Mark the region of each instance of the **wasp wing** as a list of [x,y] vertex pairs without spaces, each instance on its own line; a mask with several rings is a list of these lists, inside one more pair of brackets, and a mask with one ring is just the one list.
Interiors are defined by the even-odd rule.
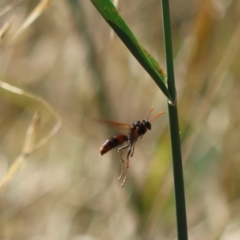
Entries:
[[124,123],[115,122],[106,120],[94,119],[94,120],[104,124],[106,124],[114,127],[121,128],[129,129],[131,126],[131,125]]

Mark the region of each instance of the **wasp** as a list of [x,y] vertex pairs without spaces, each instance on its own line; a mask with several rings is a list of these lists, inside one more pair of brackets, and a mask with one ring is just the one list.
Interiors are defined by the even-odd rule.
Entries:
[[[118,178],[118,182],[123,176],[123,182],[122,180],[121,186],[123,187],[127,178],[127,170],[129,167],[129,156],[133,157],[134,152],[135,148],[135,145],[139,137],[141,139],[145,133],[149,130],[151,130],[151,122],[162,115],[165,112],[159,112],[156,116],[151,119],[150,120],[150,116],[154,108],[153,106],[149,111],[147,115],[146,119],[133,122],[130,126],[130,124],[115,122],[104,120],[96,120],[98,121],[115,127],[129,129],[128,136],[119,134],[112,137],[105,141],[103,145],[101,146],[100,150],[100,154],[103,155],[112,149],[126,142],[128,142],[123,146],[118,148],[118,152],[120,160],[121,166],[121,172]],[[122,150],[126,150],[124,149],[128,149],[126,161],[125,172],[124,169],[124,164],[125,162],[122,156]]]

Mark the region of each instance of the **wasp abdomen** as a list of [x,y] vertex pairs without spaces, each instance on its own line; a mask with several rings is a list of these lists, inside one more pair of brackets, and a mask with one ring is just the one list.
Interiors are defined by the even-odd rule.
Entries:
[[118,135],[114,136],[107,140],[105,142],[100,149],[100,154],[102,155],[106,153],[117,146],[122,144],[126,141],[128,141],[128,137],[124,135]]

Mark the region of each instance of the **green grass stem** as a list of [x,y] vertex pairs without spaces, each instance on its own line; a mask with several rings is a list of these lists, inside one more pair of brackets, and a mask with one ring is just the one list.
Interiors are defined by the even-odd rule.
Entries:
[[174,105],[168,103],[170,130],[173,164],[173,170],[175,190],[176,212],[177,224],[178,240],[188,240],[187,225],[186,208],[185,201],[184,184],[183,173],[182,160],[181,149],[180,134],[178,118],[178,114],[175,83],[173,59],[172,48],[171,27],[170,16],[169,4],[168,0],[162,0],[163,23],[164,25],[164,35],[166,55],[168,89],[172,99],[173,99]]

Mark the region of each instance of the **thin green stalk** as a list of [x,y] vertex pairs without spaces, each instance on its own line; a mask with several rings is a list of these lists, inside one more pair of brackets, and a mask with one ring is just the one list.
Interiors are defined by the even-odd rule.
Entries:
[[168,102],[169,120],[170,126],[171,144],[172,148],[173,168],[175,190],[176,212],[177,224],[178,240],[188,240],[187,223],[186,210],[185,201],[184,184],[182,163],[181,148],[180,135],[178,119],[178,114],[176,94],[174,75],[174,71],[172,49],[171,26],[169,4],[168,0],[162,0],[163,23],[164,25],[164,35],[166,54],[167,74],[168,78],[167,81],[168,85],[168,89],[174,104]]

